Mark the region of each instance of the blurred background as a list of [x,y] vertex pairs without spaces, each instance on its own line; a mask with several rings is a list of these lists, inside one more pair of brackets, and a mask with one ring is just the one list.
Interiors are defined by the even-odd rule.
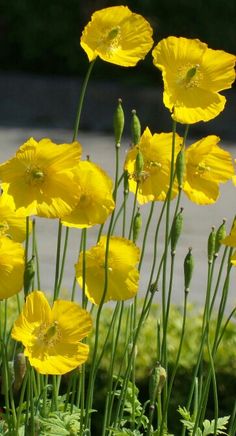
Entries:
[[[88,65],[87,57],[80,46],[80,34],[95,10],[114,5],[128,5],[132,11],[143,14],[153,27],[155,44],[163,38],[172,35],[198,38],[214,49],[221,49],[234,53],[236,36],[236,0],[196,0],[192,2],[187,0],[30,0],[1,0],[0,13],[0,93],[1,97],[0,112],[0,125],[73,128],[74,116],[82,79],[86,72]],[[123,97],[124,108],[129,112],[134,106],[140,115],[144,126],[148,124],[155,131],[170,129],[169,112],[162,107],[161,73],[152,65],[151,51],[144,62],[140,62],[136,68],[121,68],[98,60],[93,72],[81,124],[81,129],[107,132],[111,131],[111,116],[118,97]],[[208,124],[200,123],[191,130],[193,134],[203,134],[213,130],[226,139],[233,139],[234,113],[236,102],[234,93],[227,92],[229,102],[224,113]]]

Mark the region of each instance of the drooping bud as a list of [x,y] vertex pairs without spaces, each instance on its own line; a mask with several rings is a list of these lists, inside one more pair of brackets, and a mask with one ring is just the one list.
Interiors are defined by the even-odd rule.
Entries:
[[139,207],[138,210],[134,218],[133,227],[133,242],[135,243],[137,240],[142,227],[142,217],[139,211]]
[[215,228],[214,225],[208,239],[208,262],[210,263],[212,262],[215,251],[215,247],[216,235]]
[[125,170],[124,173],[124,195],[128,195],[129,193],[129,174],[127,170]]
[[13,386],[14,391],[17,392],[18,392],[22,384],[26,371],[26,359],[24,354],[22,353],[17,353],[14,359],[14,372],[15,378]]
[[185,292],[189,292],[189,288],[192,277],[194,266],[194,260],[192,254],[192,248],[189,248],[188,254],[186,256],[184,262],[184,280]]
[[131,127],[132,143],[133,145],[137,145],[139,143],[141,135],[141,126],[140,121],[136,113],[136,110],[132,110],[132,118]]
[[141,175],[143,171],[144,163],[143,156],[140,150],[139,149],[136,157],[135,166],[135,173],[137,182],[141,181]]
[[155,403],[157,395],[161,393],[163,387],[167,377],[165,369],[161,366],[159,362],[157,362],[153,369],[152,369],[149,386],[149,390],[150,402],[151,404]]
[[27,261],[25,268],[24,275],[24,290],[25,296],[27,296],[30,290],[35,273],[34,257],[33,255],[31,259]]
[[226,220],[224,218],[223,221],[219,228],[218,229],[216,233],[215,244],[215,256],[217,256],[219,252],[221,245],[221,241],[225,238],[227,233],[226,230],[225,224]]
[[186,165],[185,160],[185,152],[184,147],[182,147],[177,156],[176,161],[176,175],[178,183],[179,188],[182,189],[184,177]]
[[181,208],[179,212],[176,215],[173,222],[171,230],[171,252],[174,253],[175,251],[178,240],[182,231],[183,223],[183,218],[182,211],[183,213],[183,208]]
[[113,121],[114,127],[114,132],[116,145],[119,146],[120,144],[123,131],[124,127],[124,122],[125,122],[124,118],[124,114],[122,106],[122,100],[120,99],[118,99],[118,104],[115,112]]

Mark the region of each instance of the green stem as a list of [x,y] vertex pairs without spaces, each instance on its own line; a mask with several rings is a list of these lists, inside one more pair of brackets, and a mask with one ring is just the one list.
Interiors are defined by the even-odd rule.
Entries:
[[[114,210],[111,216],[108,230],[107,235],[105,252],[104,271],[104,288],[102,297],[98,307],[95,328],[95,339],[93,353],[92,358],[92,362],[90,370],[87,394],[86,410],[85,421],[85,425],[87,429],[89,427],[89,423],[90,417],[89,412],[92,406],[93,398],[93,394],[95,374],[97,355],[99,336],[100,319],[102,310],[105,300],[107,292],[108,286],[108,268],[109,248],[110,238],[114,220],[115,211]],[[118,179],[119,175],[119,153],[120,145],[116,145],[116,160],[115,181],[114,190],[113,194],[114,202],[116,202],[117,192]]]
[[70,228],[66,227],[65,234],[64,245],[62,259],[60,271],[60,274],[57,286],[57,295],[59,296],[61,285],[63,277],[65,264],[66,255],[68,246],[69,229]]
[[79,128],[81,115],[84,99],[88,83],[94,64],[96,59],[89,64],[89,67],[83,83],[81,91],[80,96],[79,102],[77,110],[76,119],[74,128],[73,141],[77,140]]
[[60,265],[61,246],[62,231],[62,227],[61,220],[59,220],[58,223],[58,230],[57,243],[56,262],[55,277],[54,288],[54,292],[53,301],[54,301],[58,298],[58,294],[57,289],[59,277]]
[[167,397],[164,405],[163,418],[161,423],[160,432],[159,436],[163,436],[164,426],[167,420],[167,414],[168,412],[170,399],[173,385],[177,371],[179,363],[179,361],[182,349],[185,331],[186,320],[187,310],[187,303],[188,293],[189,292],[185,291],[184,304],[184,309],[182,325],[180,342],[179,344],[178,351],[175,363],[171,377],[169,384],[167,393]]

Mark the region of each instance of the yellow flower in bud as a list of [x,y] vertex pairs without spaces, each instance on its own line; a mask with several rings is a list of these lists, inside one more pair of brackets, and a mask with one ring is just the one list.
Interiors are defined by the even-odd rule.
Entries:
[[172,112],[172,118],[181,123],[191,124],[201,121],[207,121],[216,117],[224,108],[227,99],[218,92],[230,88],[235,79],[235,71],[234,69],[236,58],[235,56],[220,50],[211,50],[208,46],[197,39],[188,39],[181,37],[175,37],[171,36],[159,42],[152,52],[154,65],[162,71],[164,86],[164,93],[163,97],[165,106]]
[[234,173],[231,154],[226,151],[217,145],[221,138],[213,135],[210,135],[198,141],[187,148],[185,156],[186,158],[186,172],[185,181],[183,185],[183,190],[190,200],[201,205],[212,204],[219,198],[219,184],[224,183],[231,179]]
[[[138,248],[131,241],[124,238],[111,236],[109,243],[108,266],[108,283],[107,292],[105,297],[105,301],[116,300],[114,301],[126,300],[132,298],[136,295],[138,289],[139,273],[136,267],[139,260],[140,252]],[[99,304],[103,295],[105,278],[105,257],[107,238],[103,235],[97,245],[86,251],[85,289],[86,294],[88,298],[92,303]],[[76,265],[76,277],[79,284],[82,288],[83,282],[83,255],[81,254]]]
[[[129,190],[135,194],[138,182],[137,200],[141,205],[150,201],[164,201],[169,188],[171,159],[172,141],[172,133],[151,134],[149,128],[146,128],[140,139],[140,143],[129,150],[125,162],[124,168],[128,171],[129,177]],[[139,152],[141,152],[143,160],[142,174],[138,175],[136,169],[136,158]],[[176,134],[175,145],[175,160],[181,146],[182,138]],[[177,194],[177,185],[175,184],[172,190],[172,198]]]
[[55,144],[49,139],[43,139],[38,142],[31,138],[19,148],[15,156],[6,162],[0,165],[0,179],[4,182],[9,184],[8,194],[12,196],[14,200],[16,209],[21,208],[26,215],[36,215],[49,218],[62,217],[69,214],[78,200],[79,195],[78,188],[74,181],[73,169],[79,161],[82,152],[81,146],[77,141],[70,144]]
[[[26,235],[26,218],[24,212],[19,210],[15,211],[15,206],[13,198],[7,194],[7,184],[2,184],[3,191],[1,196],[0,194],[0,236],[4,235],[8,236],[12,239],[17,242],[24,242]],[[29,223],[30,227],[30,232],[32,227],[32,222]]]
[[135,66],[139,60],[143,59],[151,48],[153,44],[152,33],[152,29],[149,23],[140,15],[131,12],[127,6],[113,6],[95,12],[92,16],[91,20],[84,29],[81,39],[81,45],[88,57],[90,62],[99,57],[103,60],[114,64],[126,67]]
[[91,316],[76,303],[68,301],[58,300],[54,302],[52,310],[43,292],[39,291],[34,291],[27,296],[26,302],[19,317],[15,322],[12,331],[12,335],[13,339],[22,342],[25,348],[24,353],[28,358],[31,365],[41,374],[52,374],[57,375],[64,374],[76,368],[87,360],[89,351],[88,345],[81,342],[91,331],[92,325]]
[[81,161],[74,172],[76,184],[80,187],[80,198],[76,206],[71,213],[71,214],[63,218],[62,223],[69,227],[76,227],[81,228],[90,227],[94,225],[104,223],[109,215],[113,210],[115,205],[112,194],[113,188],[112,190],[113,185],[112,181],[108,175],[97,165],[88,161]]
[[9,298],[10,297],[21,291],[23,285],[24,265],[24,251],[23,246],[19,243],[14,241],[3,235],[0,239],[0,300]]

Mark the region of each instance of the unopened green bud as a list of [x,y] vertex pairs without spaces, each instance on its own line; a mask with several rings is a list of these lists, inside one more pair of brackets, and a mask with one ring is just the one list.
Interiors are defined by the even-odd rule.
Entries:
[[215,228],[214,225],[208,239],[208,262],[212,262],[215,251],[215,245],[216,235]]
[[222,223],[218,229],[216,233],[215,244],[215,256],[217,256],[219,252],[221,245],[221,241],[225,238],[227,233],[226,230],[225,224],[226,220],[224,219]]
[[124,195],[128,195],[129,191],[129,174],[127,170],[125,170],[124,173]]
[[142,172],[143,171],[144,163],[143,156],[140,150],[139,149],[136,157],[135,166],[135,172],[137,181],[140,181]]
[[157,362],[155,366],[152,370],[150,379],[149,388],[150,403],[152,404],[155,403],[157,395],[160,394],[165,383],[167,375],[165,369],[161,366],[159,362]]
[[192,254],[192,248],[189,248],[189,251],[185,258],[184,263],[184,278],[185,292],[189,292],[189,288],[192,277],[194,266],[194,260]]
[[171,230],[171,252],[174,254],[178,240],[182,231],[183,223],[183,218],[182,211],[183,213],[183,208],[181,208],[179,212],[180,213],[177,213],[174,219],[173,224]]
[[124,127],[124,114],[123,110],[122,105],[121,106],[122,100],[120,99],[118,99],[118,103],[114,116],[114,132],[116,145],[118,145],[120,144],[123,131]]
[[23,353],[19,353],[15,356],[14,361],[14,370],[15,378],[13,386],[15,392],[18,392],[22,384],[26,371],[26,359],[24,354]]
[[183,146],[177,156],[176,161],[176,174],[179,188],[182,188],[185,171],[185,151]]
[[138,117],[136,113],[136,110],[132,110],[132,118],[131,127],[132,141],[133,145],[137,145],[139,143],[141,135],[141,125]]
[[140,213],[138,208],[138,210],[134,218],[133,227],[133,242],[135,243],[137,241],[139,234],[141,230],[142,224],[142,218]]
[[25,296],[27,296],[30,290],[35,273],[34,258],[34,256],[33,255],[31,259],[27,261],[25,268],[24,275],[24,290]]

